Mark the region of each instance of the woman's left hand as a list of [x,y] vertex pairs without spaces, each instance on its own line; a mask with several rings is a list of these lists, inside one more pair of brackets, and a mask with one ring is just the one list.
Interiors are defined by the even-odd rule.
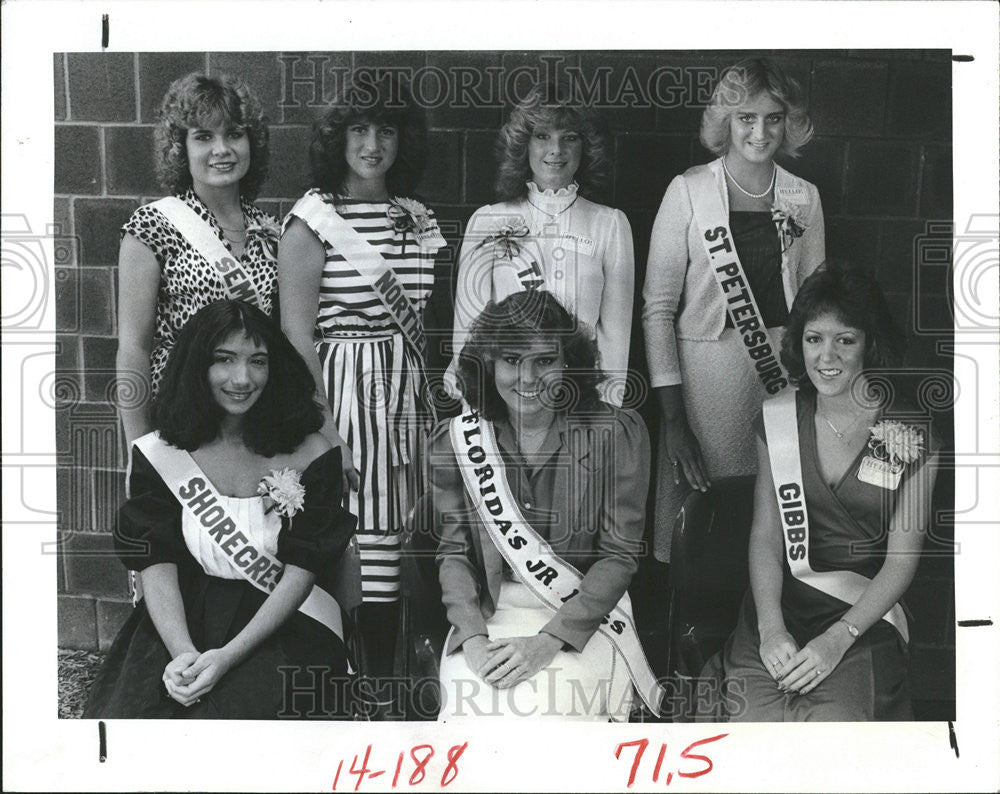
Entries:
[[191,681],[186,685],[178,686],[169,680],[165,681],[166,688],[172,698],[186,707],[198,702],[202,696],[208,693],[222,677],[234,664],[224,649],[211,649],[201,654],[184,672],[184,677]]
[[808,694],[832,672],[840,662],[850,645],[846,644],[828,630],[814,638],[801,649],[785,666],[787,670],[778,680],[779,688],[786,692],[791,691],[800,694]]
[[483,669],[477,672],[487,682],[500,689],[512,687],[524,680],[529,679],[548,665],[563,645],[562,641],[552,635],[543,632],[536,635],[500,639],[489,643],[487,647],[488,655]]

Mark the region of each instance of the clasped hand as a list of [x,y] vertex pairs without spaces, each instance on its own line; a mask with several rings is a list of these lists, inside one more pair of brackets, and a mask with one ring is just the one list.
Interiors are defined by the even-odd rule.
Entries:
[[791,635],[782,629],[770,633],[761,640],[760,655],[766,669],[782,691],[808,694],[835,670],[848,648],[827,631],[815,637],[800,650]]
[[231,667],[232,663],[227,654],[221,649],[211,649],[203,653],[192,651],[181,653],[165,666],[163,677],[163,682],[170,697],[186,707],[198,702],[203,695],[207,694]]
[[470,637],[462,646],[469,667],[482,679],[498,689],[510,688],[521,682],[530,678],[549,665],[562,646],[562,641],[552,635],[543,632],[536,635],[505,638],[492,641],[482,636]]

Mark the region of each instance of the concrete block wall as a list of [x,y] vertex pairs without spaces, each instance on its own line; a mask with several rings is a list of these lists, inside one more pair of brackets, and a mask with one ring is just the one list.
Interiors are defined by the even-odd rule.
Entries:
[[[344,72],[357,67],[401,67],[466,82],[465,101],[434,103],[428,110],[430,162],[419,192],[436,210],[454,247],[471,212],[492,199],[494,135],[511,107],[502,84],[524,94],[531,69],[543,76],[559,69],[576,69],[611,106],[603,112],[612,130],[615,168],[603,201],[626,211],[634,231],[638,293],[642,284],[651,225],[667,182],[688,166],[711,159],[697,141],[698,122],[718,70],[740,57],[732,52],[612,52],[66,53],[54,55],[56,161],[54,219],[62,237],[57,268],[58,366],[64,387],[57,419],[61,449],[58,501],[65,541],[59,567],[59,643],[66,648],[106,648],[127,614],[125,570],[109,553],[112,517],[125,492],[118,429],[110,400],[116,344],[116,265],[120,226],[138,205],[159,197],[151,156],[155,110],[170,81],[193,70],[241,74],[263,97],[271,125],[271,167],[259,203],[280,218],[307,186],[307,152],[312,118],[335,93]],[[826,214],[828,255],[849,257],[869,267],[881,282],[910,338],[909,368],[951,372],[951,360],[937,349],[950,335],[949,263],[925,264],[922,250],[949,246],[952,209],[951,148],[951,59],[948,51],[901,50],[769,51],[805,87],[817,134],[789,168],[818,185]],[[953,697],[954,647],[951,557],[927,555],[913,588],[915,684],[930,700]],[[445,257],[427,319],[428,330],[448,333],[454,253]],[[630,365],[646,370],[637,295]],[[952,444],[949,405],[940,405],[937,427],[946,445]],[[950,480],[943,476],[937,503],[951,505]],[[425,98],[436,91],[429,77],[422,86]]]

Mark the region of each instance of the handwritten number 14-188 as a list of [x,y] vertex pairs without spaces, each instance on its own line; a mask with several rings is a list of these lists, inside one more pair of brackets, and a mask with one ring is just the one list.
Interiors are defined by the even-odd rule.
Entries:
[[[398,754],[392,779],[392,788],[396,788],[402,781],[411,786],[421,785],[427,775],[427,767],[435,753],[433,746],[428,744],[421,744],[411,748],[408,754],[414,765],[408,779],[401,777],[407,753],[402,752]],[[368,744],[359,765],[359,755],[355,755],[347,773],[357,776],[353,790],[358,792],[365,779],[375,779],[387,773],[386,769],[374,770],[369,767],[372,745]],[[458,776],[458,761],[468,746],[468,742],[450,747],[446,754],[447,762],[440,779],[440,787],[446,787]],[[336,791],[343,768],[344,761],[340,760],[331,790]]]

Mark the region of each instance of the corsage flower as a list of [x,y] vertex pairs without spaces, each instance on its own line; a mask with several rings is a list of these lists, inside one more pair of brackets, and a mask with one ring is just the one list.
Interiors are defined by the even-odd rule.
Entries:
[[420,235],[434,227],[434,223],[430,216],[428,209],[420,202],[410,198],[402,197],[394,197],[390,202],[386,212],[387,220],[391,229],[400,232],[411,230]]
[[890,420],[883,420],[870,428],[871,436],[868,444],[873,456],[877,459],[889,462],[892,466],[901,468],[906,464],[916,461],[923,450],[923,436],[921,430],[898,421]]
[[525,237],[530,233],[528,228],[521,220],[520,224],[510,223],[501,227],[494,233],[484,238],[476,248],[491,244],[499,250],[498,258],[511,260],[520,254],[521,247],[516,239]]
[[263,477],[258,486],[258,493],[264,497],[264,502],[268,505],[265,512],[276,511],[279,515],[291,518],[301,510],[304,505],[305,489],[300,480],[300,473],[293,468],[285,468],[280,470],[272,470],[270,474]]
[[772,221],[778,224],[782,242],[782,252],[788,250],[794,241],[805,233],[808,227],[803,216],[803,208],[799,205],[793,205],[783,200],[776,200],[772,206]]
[[246,232],[247,236],[255,235],[261,238],[262,247],[266,255],[272,260],[276,260],[277,254],[277,247],[281,232],[281,225],[276,221],[266,216],[257,222],[247,225]]

